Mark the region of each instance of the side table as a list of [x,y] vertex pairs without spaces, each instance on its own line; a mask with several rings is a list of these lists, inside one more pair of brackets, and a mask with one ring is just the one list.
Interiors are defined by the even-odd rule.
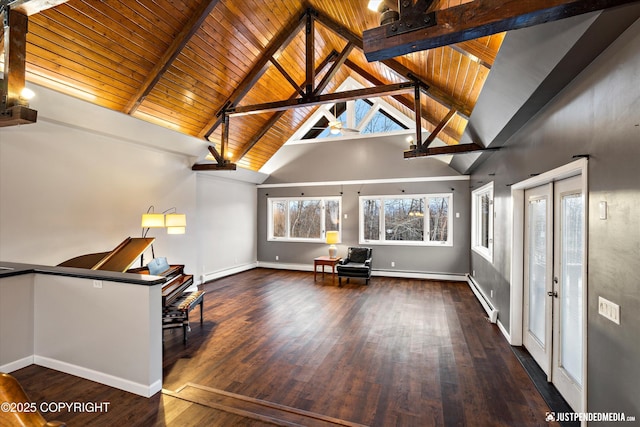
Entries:
[[316,281],[317,271],[317,267],[320,266],[322,267],[322,277],[324,281],[324,273],[325,271],[324,266],[332,266],[332,282],[335,283],[335,267],[341,259],[341,257],[332,258],[328,256],[322,256],[314,258],[314,281]]

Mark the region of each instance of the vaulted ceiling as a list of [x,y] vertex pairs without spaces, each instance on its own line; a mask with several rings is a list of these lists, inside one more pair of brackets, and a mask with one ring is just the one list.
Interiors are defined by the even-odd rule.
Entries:
[[[441,20],[452,19],[456,25],[444,24],[433,30],[445,46],[424,46],[422,32],[411,31],[398,37],[401,46],[382,46],[380,51],[403,53],[368,62],[363,34],[380,32],[379,13],[368,10],[366,0],[134,0],[13,0],[43,10],[29,14],[26,50],[26,80],[210,142],[209,150],[219,165],[225,162],[258,171],[324,101],[330,101],[333,92],[350,76],[375,95],[377,88],[387,88],[383,99],[446,144],[456,146],[462,138],[505,36],[495,29],[540,24],[535,20],[564,19],[568,7],[575,14],[634,1],[630,0],[541,0],[526,3],[515,0],[418,0],[399,3],[400,11],[412,18],[411,4],[422,5]],[[450,35],[437,33],[471,25],[468,34],[492,34],[485,37],[450,43]],[[527,14],[526,7],[550,7],[553,3],[556,12],[528,14],[526,18],[513,18],[509,13]],[[494,31],[479,33],[478,16]],[[318,101],[298,108],[288,108],[302,99]]]
[[[312,16],[314,88],[331,72],[318,95],[331,93],[349,76],[368,87],[419,80],[422,84],[421,109],[423,127],[431,132],[447,117],[439,138],[447,144],[455,144],[459,141],[501,44],[504,35],[499,34],[450,46],[427,50],[379,62],[368,62],[362,50],[362,31],[378,26],[379,14],[367,9],[367,1],[303,0],[248,0],[70,0],[65,3],[30,16],[27,39],[26,74],[27,80],[186,134],[208,139],[217,153],[221,152],[223,109],[286,100],[304,93],[307,73],[307,16]],[[280,111],[230,117],[225,157],[245,168],[258,170],[318,107],[313,106]],[[385,100],[407,115],[413,117],[414,92],[386,97]],[[437,1],[439,9],[460,4],[460,0]]]

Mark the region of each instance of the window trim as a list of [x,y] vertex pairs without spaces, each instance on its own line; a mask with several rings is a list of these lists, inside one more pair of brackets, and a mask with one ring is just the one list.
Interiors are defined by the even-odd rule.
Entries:
[[[494,202],[494,183],[493,181],[479,188],[472,191],[472,195],[471,237],[471,249],[491,263],[493,263],[494,241],[494,219],[495,215]],[[489,221],[487,229],[487,236],[488,248],[481,244],[482,239],[480,235],[481,230],[480,223],[482,219],[479,200],[485,195],[489,195],[489,203],[490,207],[489,214]]]
[[[342,196],[307,196],[297,197],[267,197],[267,241],[287,242],[326,243],[326,226],[325,221],[326,217],[325,210],[325,202],[332,200],[338,202],[338,243],[342,242]],[[321,200],[321,222],[320,227],[321,229],[319,238],[293,238],[289,237],[290,230],[289,215],[289,201],[303,201],[305,200]],[[287,236],[283,237],[275,237],[273,234],[274,230],[273,217],[273,208],[274,202],[286,201],[287,210],[286,217],[286,232]]]
[[[429,194],[408,194],[386,195],[378,195],[360,196],[358,201],[359,215],[359,244],[374,245],[397,246],[417,246],[440,247],[453,247],[453,207],[454,197],[453,193],[431,193]],[[447,217],[448,230],[447,231],[447,241],[434,241],[428,240],[430,233],[429,215],[425,214],[424,218],[425,222],[424,227],[424,241],[418,241],[386,240],[384,237],[384,200],[416,198],[425,198],[425,210],[429,210],[429,198],[447,197],[449,201],[449,207]],[[368,240],[364,238],[364,221],[363,200],[381,200],[380,213],[380,227],[382,239],[376,240]]]

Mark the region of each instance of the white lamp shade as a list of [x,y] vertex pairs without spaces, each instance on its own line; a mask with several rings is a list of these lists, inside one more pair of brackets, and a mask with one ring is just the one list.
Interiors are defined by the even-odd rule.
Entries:
[[182,226],[168,226],[167,229],[167,234],[185,234],[186,232],[186,227]]
[[160,228],[165,226],[165,220],[163,214],[147,213],[142,215],[142,220],[141,224],[142,228]]
[[[165,225],[168,227],[186,227],[186,214],[182,214],[175,213],[171,214],[167,214],[165,217]],[[176,233],[179,234],[181,233]]]

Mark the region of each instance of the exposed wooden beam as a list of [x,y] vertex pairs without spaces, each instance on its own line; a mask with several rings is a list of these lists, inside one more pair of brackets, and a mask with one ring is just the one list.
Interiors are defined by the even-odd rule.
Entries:
[[420,150],[416,149],[404,151],[404,159],[432,156],[435,155],[454,154],[467,153],[467,152],[492,150],[493,149],[488,149],[476,143],[471,143],[469,144],[461,144],[449,145],[438,147],[432,147]]
[[279,51],[283,50],[298,33],[305,22],[306,13],[299,17],[294,17],[272,41],[252,69],[227,99],[218,113],[205,126],[197,135],[207,139],[217,128],[222,123],[224,110],[229,107],[234,106],[243,99],[243,98],[268,69],[271,58],[276,56]]
[[217,150],[214,145],[209,145],[208,148],[208,150],[215,159],[216,160],[218,164],[220,164],[224,163],[224,159],[220,153]]
[[365,98],[392,95],[402,93],[406,93],[412,90],[416,84],[405,82],[388,85],[339,92],[296,99],[245,106],[241,106],[229,109],[229,114],[233,116],[238,116],[291,109],[300,107],[313,106],[339,101],[347,101]]
[[0,127],[34,123],[37,121],[37,111],[29,108],[27,102],[20,97],[26,82],[26,38],[28,30],[28,16],[22,12],[3,7],[0,16],[3,30],[2,34],[3,38],[2,47],[4,67],[0,81]]
[[191,169],[194,171],[201,171],[222,170],[227,170],[231,171],[237,169],[237,164],[228,162],[223,164],[211,163],[206,163],[194,164]]
[[[242,148],[237,158],[239,160],[243,158],[255,145],[270,129],[271,127],[275,125],[286,112],[288,110],[281,110],[274,113],[266,123],[262,127]],[[316,70],[316,75],[320,74],[338,54],[336,51],[332,51],[319,65]],[[297,98],[297,94],[293,93],[289,99],[293,99]],[[319,86],[316,91],[320,90]]]
[[455,115],[456,111],[452,108],[445,116],[442,120],[431,133],[424,142],[422,146],[428,148],[430,144],[434,141],[442,130],[448,125]]
[[236,170],[236,164],[231,162],[225,158],[225,152],[228,144],[229,128],[229,118],[227,114],[224,115],[221,143],[220,146],[220,152],[212,145],[207,146],[209,151],[215,159],[217,163],[212,163],[196,164],[192,165],[192,170],[196,171],[199,170]]
[[311,9],[308,9],[306,14],[305,33],[305,67],[306,73],[305,90],[306,96],[311,96],[314,91],[315,75],[315,20],[314,16],[315,12]]
[[129,101],[123,111],[128,114],[134,113],[176,59],[193,36],[199,29],[205,20],[210,14],[220,0],[205,0],[200,3],[198,10],[192,16],[171,44],[162,57],[156,64],[148,75],[145,81],[140,87],[136,93]]
[[421,101],[421,93],[419,85],[416,85],[414,89],[414,105],[415,125],[416,143],[419,150],[422,145],[422,124]]
[[38,13],[42,11],[59,5],[65,3],[70,0],[15,0],[13,1],[9,1],[9,5],[12,9],[20,12],[28,16]]
[[[364,31],[363,38],[365,55],[369,61],[380,61],[409,53],[457,43],[510,30],[518,29],[562,19],[581,14],[634,2],[635,0],[477,0],[457,6],[432,12],[435,25],[425,27],[402,33],[399,23],[391,23]],[[416,16],[407,16],[413,20]],[[404,19],[401,13],[400,22]]]
[[354,43],[348,42],[344,49],[340,53],[337,58],[334,62],[329,70],[324,76],[322,80],[318,84],[314,93],[316,95],[320,93],[325,89],[328,84],[335,76],[339,70],[342,65],[344,64],[354,47]]
[[26,80],[26,40],[28,29],[28,17],[24,14],[15,10],[10,9],[3,11],[2,16],[4,29],[3,33],[4,39],[3,46],[4,44],[4,67],[1,92],[2,98],[2,110],[15,106],[20,104],[20,95],[25,86]]
[[291,76],[282,66],[275,58],[270,58],[270,61],[281,74],[301,96],[305,96],[305,92],[304,89],[300,86],[295,81]]
[[[425,91],[426,95],[442,105],[450,109],[455,108],[464,118],[468,119],[471,113],[471,108],[455,98],[449,95],[432,82],[427,81],[414,74],[416,73],[392,58],[381,62],[386,66],[407,80],[418,81]],[[358,49],[363,50],[363,41],[361,37],[357,35],[341,24],[322,13],[319,13],[315,16],[317,21],[347,41],[353,43]]]
[[[384,85],[385,83],[350,60],[345,61],[345,65],[371,83],[376,86]],[[414,103],[413,96],[411,99],[405,95],[395,95],[391,97],[410,110],[414,109]],[[425,110],[421,108],[422,119],[430,123],[434,126],[438,126],[439,121]],[[461,137],[456,133],[451,132],[449,128],[445,128],[443,132],[456,141]]]

